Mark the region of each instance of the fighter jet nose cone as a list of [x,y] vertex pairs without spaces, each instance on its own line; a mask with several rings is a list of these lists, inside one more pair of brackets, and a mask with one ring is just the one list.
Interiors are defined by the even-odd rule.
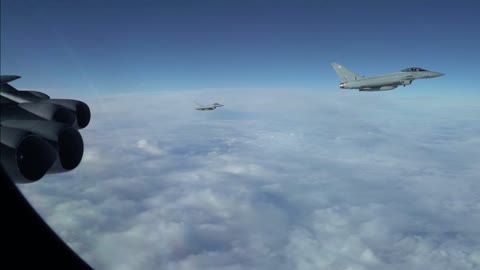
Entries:
[[432,72],[430,72],[424,76],[426,77],[424,78],[434,78],[446,75],[444,73],[436,72],[430,71]]

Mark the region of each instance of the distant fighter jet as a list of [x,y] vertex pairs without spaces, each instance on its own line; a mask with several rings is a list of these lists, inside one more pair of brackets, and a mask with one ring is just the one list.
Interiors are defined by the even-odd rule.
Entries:
[[443,73],[430,71],[417,67],[413,67],[404,69],[399,72],[378,76],[372,77],[365,77],[357,74],[349,70],[343,66],[337,63],[331,63],[332,66],[341,80],[339,87],[343,89],[357,89],[360,91],[379,91],[392,90],[401,85],[405,86],[411,84],[413,80],[438,77],[444,75]]
[[66,99],[52,99],[44,93],[36,91],[24,90],[17,90],[8,83],[21,77],[19,76],[7,75],[0,78],[0,168],[14,183],[30,183],[41,179],[45,174],[58,173],[69,171],[77,167],[81,161],[84,149],[83,140],[78,130],[88,126],[90,119],[90,110],[87,104],[81,101]]
[[223,107],[224,105],[218,103],[214,103],[208,106],[206,106],[199,104],[196,102],[195,103],[198,107],[194,108],[197,110],[214,110],[218,107]]

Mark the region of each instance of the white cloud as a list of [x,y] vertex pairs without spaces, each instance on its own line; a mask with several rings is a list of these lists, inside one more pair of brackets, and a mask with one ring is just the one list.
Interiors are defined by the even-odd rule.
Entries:
[[[413,100],[393,95],[345,93],[325,94],[303,91],[222,91],[206,90],[109,96],[87,101],[93,109],[92,125],[82,131],[87,149],[82,163],[74,172],[50,176],[35,184],[21,186],[22,190],[51,226],[96,269],[479,269],[480,231],[480,178],[479,107],[445,103],[442,99]],[[200,112],[193,110],[192,100],[205,100],[210,96],[222,97],[211,101],[226,105],[214,111]]]
[[163,152],[157,145],[153,144],[149,141],[145,139],[142,139],[137,141],[136,146],[140,149],[150,154],[155,156],[159,156],[163,154]]

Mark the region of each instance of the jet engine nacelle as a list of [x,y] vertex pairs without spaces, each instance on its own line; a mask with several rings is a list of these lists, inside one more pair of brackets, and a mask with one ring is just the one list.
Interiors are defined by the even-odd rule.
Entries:
[[[57,173],[71,170],[77,167],[82,159],[84,148],[83,140],[79,132],[74,128],[67,125],[51,121],[31,120],[18,121],[14,120],[6,120],[1,123],[3,127],[18,129],[35,134],[47,141],[56,152],[54,164],[49,168],[47,173]],[[2,135],[2,142],[3,140],[3,133]]]
[[21,103],[17,106],[46,120],[54,121],[67,124],[71,126],[73,125],[76,119],[76,116],[74,112],[62,106],[56,104],[44,103]]
[[88,105],[83,102],[75,100],[65,99],[47,99],[42,101],[42,103],[56,104],[59,105],[63,106],[75,112],[76,116],[76,124],[75,122],[76,127],[80,128],[81,129],[85,127],[89,124],[91,116],[91,113],[89,108]]
[[57,154],[53,146],[39,136],[24,130],[11,128],[0,126],[1,141],[0,145],[1,159],[2,166],[8,175],[17,183],[29,183],[34,182],[42,178],[52,166],[56,160]]
[[[89,107],[83,102],[75,100],[67,99],[49,99],[47,94],[43,96],[48,98],[42,98],[43,93],[34,91],[9,91],[2,91],[2,96],[11,100],[18,103],[46,103],[59,105],[71,110],[76,113],[76,119],[75,126],[81,129],[87,126],[89,123],[91,115]],[[5,89],[5,86],[11,86],[7,84],[1,86]]]
[[38,91],[18,90],[8,83],[21,77],[14,75],[0,75],[0,84],[0,169],[8,174],[6,176],[17,183],[27,183],[37,181],[46,174],[63,172],[72,170],[78,166],[83,156],[84,147],[83,140],[78,130],[85,127],[89,124],[91,115],[88,105],[81,101],[66,99],[51,99],[48,95]]

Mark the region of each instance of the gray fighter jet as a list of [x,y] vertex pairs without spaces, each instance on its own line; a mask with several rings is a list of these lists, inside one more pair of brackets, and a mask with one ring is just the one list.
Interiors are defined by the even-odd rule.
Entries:
[[90,110],[87,104],[81,101],[66,99],[52,99],[44,93],[36,91],[24,90],[17,90],[8,83],[21,77],[20,76],[8,75],[0,77],[0,169],[6,174],[8,178],[17,183],[29,183],[41,179],[45,174],[66,172],[76,168],[82,159],[84,147],[83,140],[78,130],[88,126],[90,119]]
[[367,77],[354,73],[338,63],[331,63],[332,66],[341,80],[339,87],[343,89],[357,89],[360,91],[379,91],[392,90],[401,85],[405,86],[411,84],[414,80],[419,79],[432,78],[442,76],[445,74],[439,72],[429,71],[425,69],[417,67],[413,67],[404,69],[399,72],[383,75],[372,77]]
[[223,107],[224,105],[218,103],[214,103],[210,105],[206,106],[200,104],[196,102],[194,103],[198,106],[194,109],[199,110],[214,110],[218,107]]

